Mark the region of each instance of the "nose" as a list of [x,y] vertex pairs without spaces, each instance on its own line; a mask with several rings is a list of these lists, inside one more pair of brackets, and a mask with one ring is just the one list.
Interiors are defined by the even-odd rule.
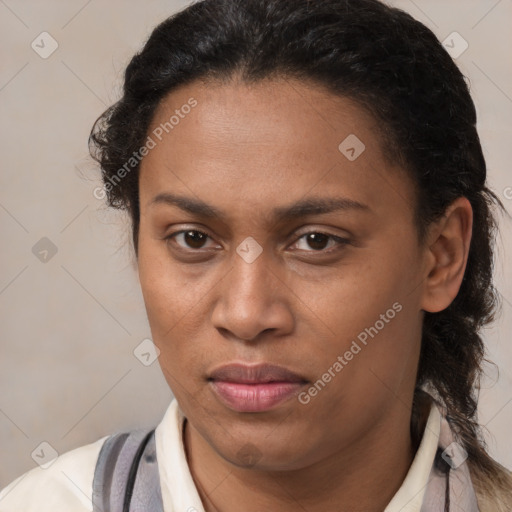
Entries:
[[211,318],[214,327],[235,339],[254,342],[262,337],[262,332],[273,332],[275,336],[292,332],[294,324],[294,318],[290,308],[290,299],[293,294],[281,275],[277,264],[263,252],[255,260],[249,263],[237,254],[233,255],[233,267],[216,287],[217,295]]

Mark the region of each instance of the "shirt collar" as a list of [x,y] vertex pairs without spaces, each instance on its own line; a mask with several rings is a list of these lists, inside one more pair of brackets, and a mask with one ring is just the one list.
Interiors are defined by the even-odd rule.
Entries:
[[187,462],[183,440],[183,425],[185,418],[175,397],[170,404],[162,420],[155,430],[155,439],[163,506],[165,512],[204,512],[204,508],[194,482]]
[[[204,512],[204,508],[194,482],[187,462],[183,440],[183,426],[185,418],[175,397],[170,404],[162,420],[156,428],[155,437],[163,504],[165,512]],[[384,512],[420,512],[434,463],[440,440],[442,423],[442,416],[436,404],[432,403],[422,438],[418,449],[404,481],[386,508]],[[443,438],[447,435],[448,426],[445,419]]]
[[441,422],[441,415],[435,403],[432,402],[430,412],[425,427],[422,439],[412,463],[404,481],[384,511],[385,512],[420,512],[427,484],[436,453],[439,441]]

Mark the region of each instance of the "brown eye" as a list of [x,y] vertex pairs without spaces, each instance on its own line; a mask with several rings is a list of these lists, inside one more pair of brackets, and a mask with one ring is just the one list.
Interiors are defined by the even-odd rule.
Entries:
[[320,250],[324,249],[328,242],[330,237],[322,233],[310,233],[306,235],[306,241],[310,247],[316,250]]
[[184,233],[184,240],[190,247],[195,248],[201,248],[204,244],[207,237],[205,234],[197,231],[188,231]]
[[308,252],[323,252],[328,253],[341,248],[341,247],[350,243],[349,240],[336,236],[320,232],[309,232],[301,236],[296,243],[298,246],[300,241],[304,241],[303,247],[298,247],[299,249]]
[[184,230],[177,232],[173,233],[166,238],[167,241],[175,240],[175,242],[180,248],[185,249],[199,249],[203,248],[205,244],[209,237],[206,233],[196,230]]

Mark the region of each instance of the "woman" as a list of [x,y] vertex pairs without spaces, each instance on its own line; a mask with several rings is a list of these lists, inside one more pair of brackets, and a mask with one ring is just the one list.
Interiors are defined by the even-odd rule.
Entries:
[[486,186],[486,167],[476,129],[476,111],[463,76],[432,32],[403,12],[373,0],[204,0],[194,4],[160,24],[126,70],[123,97],[100,117],[91,132],[91,152],[101,166],[104,186],[95,193],[130,213],[141,288],[161,367],[175,398],[155,431],[120,433],[62,455],[46,470],[37,469],[17,479],[0,494],[0,511],[22,510],[281,511],[512,511],[512,475],[486,453],[475,414],[484,347],[479,329],[491,321],[498,301],[492,282],[493,239],[496,226],[492,206],[501,202]]

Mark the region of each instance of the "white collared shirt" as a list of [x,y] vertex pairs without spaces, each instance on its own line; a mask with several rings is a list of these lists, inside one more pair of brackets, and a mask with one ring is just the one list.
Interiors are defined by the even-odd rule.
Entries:
[[[92,512],[92,485],[97,458],[107,435],[97,441],[69,451],[57,457],[52,464],[45,469],[37,467],[23,474],[12,482],[0,492],[0,512],[53,512],[57,511],[76,512]],[[176,399],[173,399],[155,431],[156,448],[164,512],[205,512],[188,466],[182,437],[184,417]],[[432,404],[421,443],[404,481],[386,508],[384,512],[420,512],[426,486],[439,441],[441,415],[436,405]]]

